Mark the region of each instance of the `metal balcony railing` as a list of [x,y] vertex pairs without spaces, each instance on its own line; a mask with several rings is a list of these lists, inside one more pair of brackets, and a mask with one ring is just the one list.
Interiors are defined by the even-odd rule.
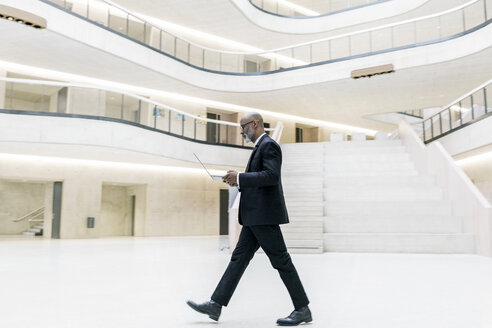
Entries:
[[176,35],[115,4],[108,0],[39,0],[93,23],[195,68],[215,73],[234,75],[250,75],[265,74],[329,63],[441,42],[465,35],[489,24],[492,16],[492,0],[473,0],[454,8],[434,14],[325,38],[285,47],[270,50],[251,52],[227,51],[206,47],[187,40]]
[[[148,98],[116,89],[96,87],[87,84],[0,77],[0,81],[6,82],[4,107],[0,112],[5,113],[26,113],[41,115],[85,118],[120,122],[157,131],[190,140],[211,144],[244,147],[244,139],[240,136],[240,123],[207,118],[205,114],[195,115]],[[276,128],[264,129],[276,137],[284,126],[278,121]]]
[[429,143],[435,140],[486,118],[492,115],[492,80],[489,80],[446,106],[442,107],[442,110],[418,123],[422,131],[421,137],[425,143]]

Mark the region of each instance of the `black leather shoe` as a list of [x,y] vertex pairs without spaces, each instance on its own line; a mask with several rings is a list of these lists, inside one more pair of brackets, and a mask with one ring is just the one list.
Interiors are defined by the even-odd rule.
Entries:
[[277,324],[281,326],[294,326],[298,325],[302,323],[307,323],[312,321],[312,316],[308,306],[304,306],[306,307],[301,308],[298,310],[294,310],[289,316],[285,318],[281,318],[277,320]]
[[212,300],[199,304],[189,300],[187,303],[191,308],[200,313],[206,314],[207,315],[212,319],[216,321],[218,321],[219,317],[220,317],[221,311],[222,306],[218,303],[217,303]]

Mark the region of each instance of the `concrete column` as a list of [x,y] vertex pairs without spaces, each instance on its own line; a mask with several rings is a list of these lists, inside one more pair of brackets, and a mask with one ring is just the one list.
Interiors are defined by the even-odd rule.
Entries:
[[141,109],[140,120],[140,124],[153,127],[154,122],[154,118],[153,114],[154,106],[151,104],[144,102],[142,102]]
[[105,91],[94,89],[79,88],[75,87],[70,87],[68,93],[68,97],[67,112],[69,113],[90,115],[101,116],[105,116],[106,112],[106,95]]
[[49,106],[48,111],[51,112],[57,112],[58,107],[58,91],[54,92],[47,95],[50,97],[49,103]]

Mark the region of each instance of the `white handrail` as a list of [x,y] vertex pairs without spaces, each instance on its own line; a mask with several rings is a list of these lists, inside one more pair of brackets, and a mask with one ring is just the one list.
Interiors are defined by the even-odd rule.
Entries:
[[170,32],[165,31],[165,29],[148,22],[147,20],[123,7],[114,3],[112,0],[101,0],[104,2],[116,7],[121,10],[158,29],[162,30],[171,35],[192,45],[202,49],[226,54],[247,55],[264,55],[295,48],[310,45],[321,42],[333,40],[345,37],[379,30],[387,28],[420,21],[431,18],[437,17],[460,10],[481,0],[473,0],[459,6],[437,13],[393,23],[387,24],[372,28],[342,34],[338,35],[292,45],[259,52],[245,52],[221,50],[200,45],[179,36]]
[[11,220],[14,222],[19,222],[24,220],[32,216],[35,217],[36,217],[43,213],[45,208],[44,206],[32,211],[25,215],[19,218]]
[[414,161],[419,172],[428,175],[435,176],[438,186],[442,188],[446,199],[453,201],[453,214],[463,218],[463,232],[473,234],[475,238],[475,250],[477,254],[492,256],[492,231],[490,228],[492,225],[492,206],[464,172],[456,164],[452,158],[438,141],[426,146],[411,127],[405,120],[400,119],[398,127],[400,132],[400,137]]

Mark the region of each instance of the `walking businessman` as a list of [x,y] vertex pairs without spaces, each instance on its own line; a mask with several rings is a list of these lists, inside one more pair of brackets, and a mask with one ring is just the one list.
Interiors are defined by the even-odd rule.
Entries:
[[282,155],[280,146],[265,133],[261,115],[257,113],[248,113],[241,120],[241,133],[246,142],[252,141],[255,145],[244,173],[239,173],[235,171],[228,171],[222,180],[232,186],[237,186],[241,192],[239,211],[239,222],[243,227],[227,268],[209,301],[200,304],[190,301],[186,302],[190,307],[199,312],[207,315],[212,319],[218,321],[223,306],[227,306],[238,284],[241,277],[258,248],[262,247],[272,265],[279,273],[282,280],[288,291],[294,306],[294,311],[287,317],[278,319],[277,324],[283,326],[291,326],[306,322],[312,322],[312,317],[308,306],[309,301],[286,247],[279,225],[289,223],[281,182],[281,173]]

